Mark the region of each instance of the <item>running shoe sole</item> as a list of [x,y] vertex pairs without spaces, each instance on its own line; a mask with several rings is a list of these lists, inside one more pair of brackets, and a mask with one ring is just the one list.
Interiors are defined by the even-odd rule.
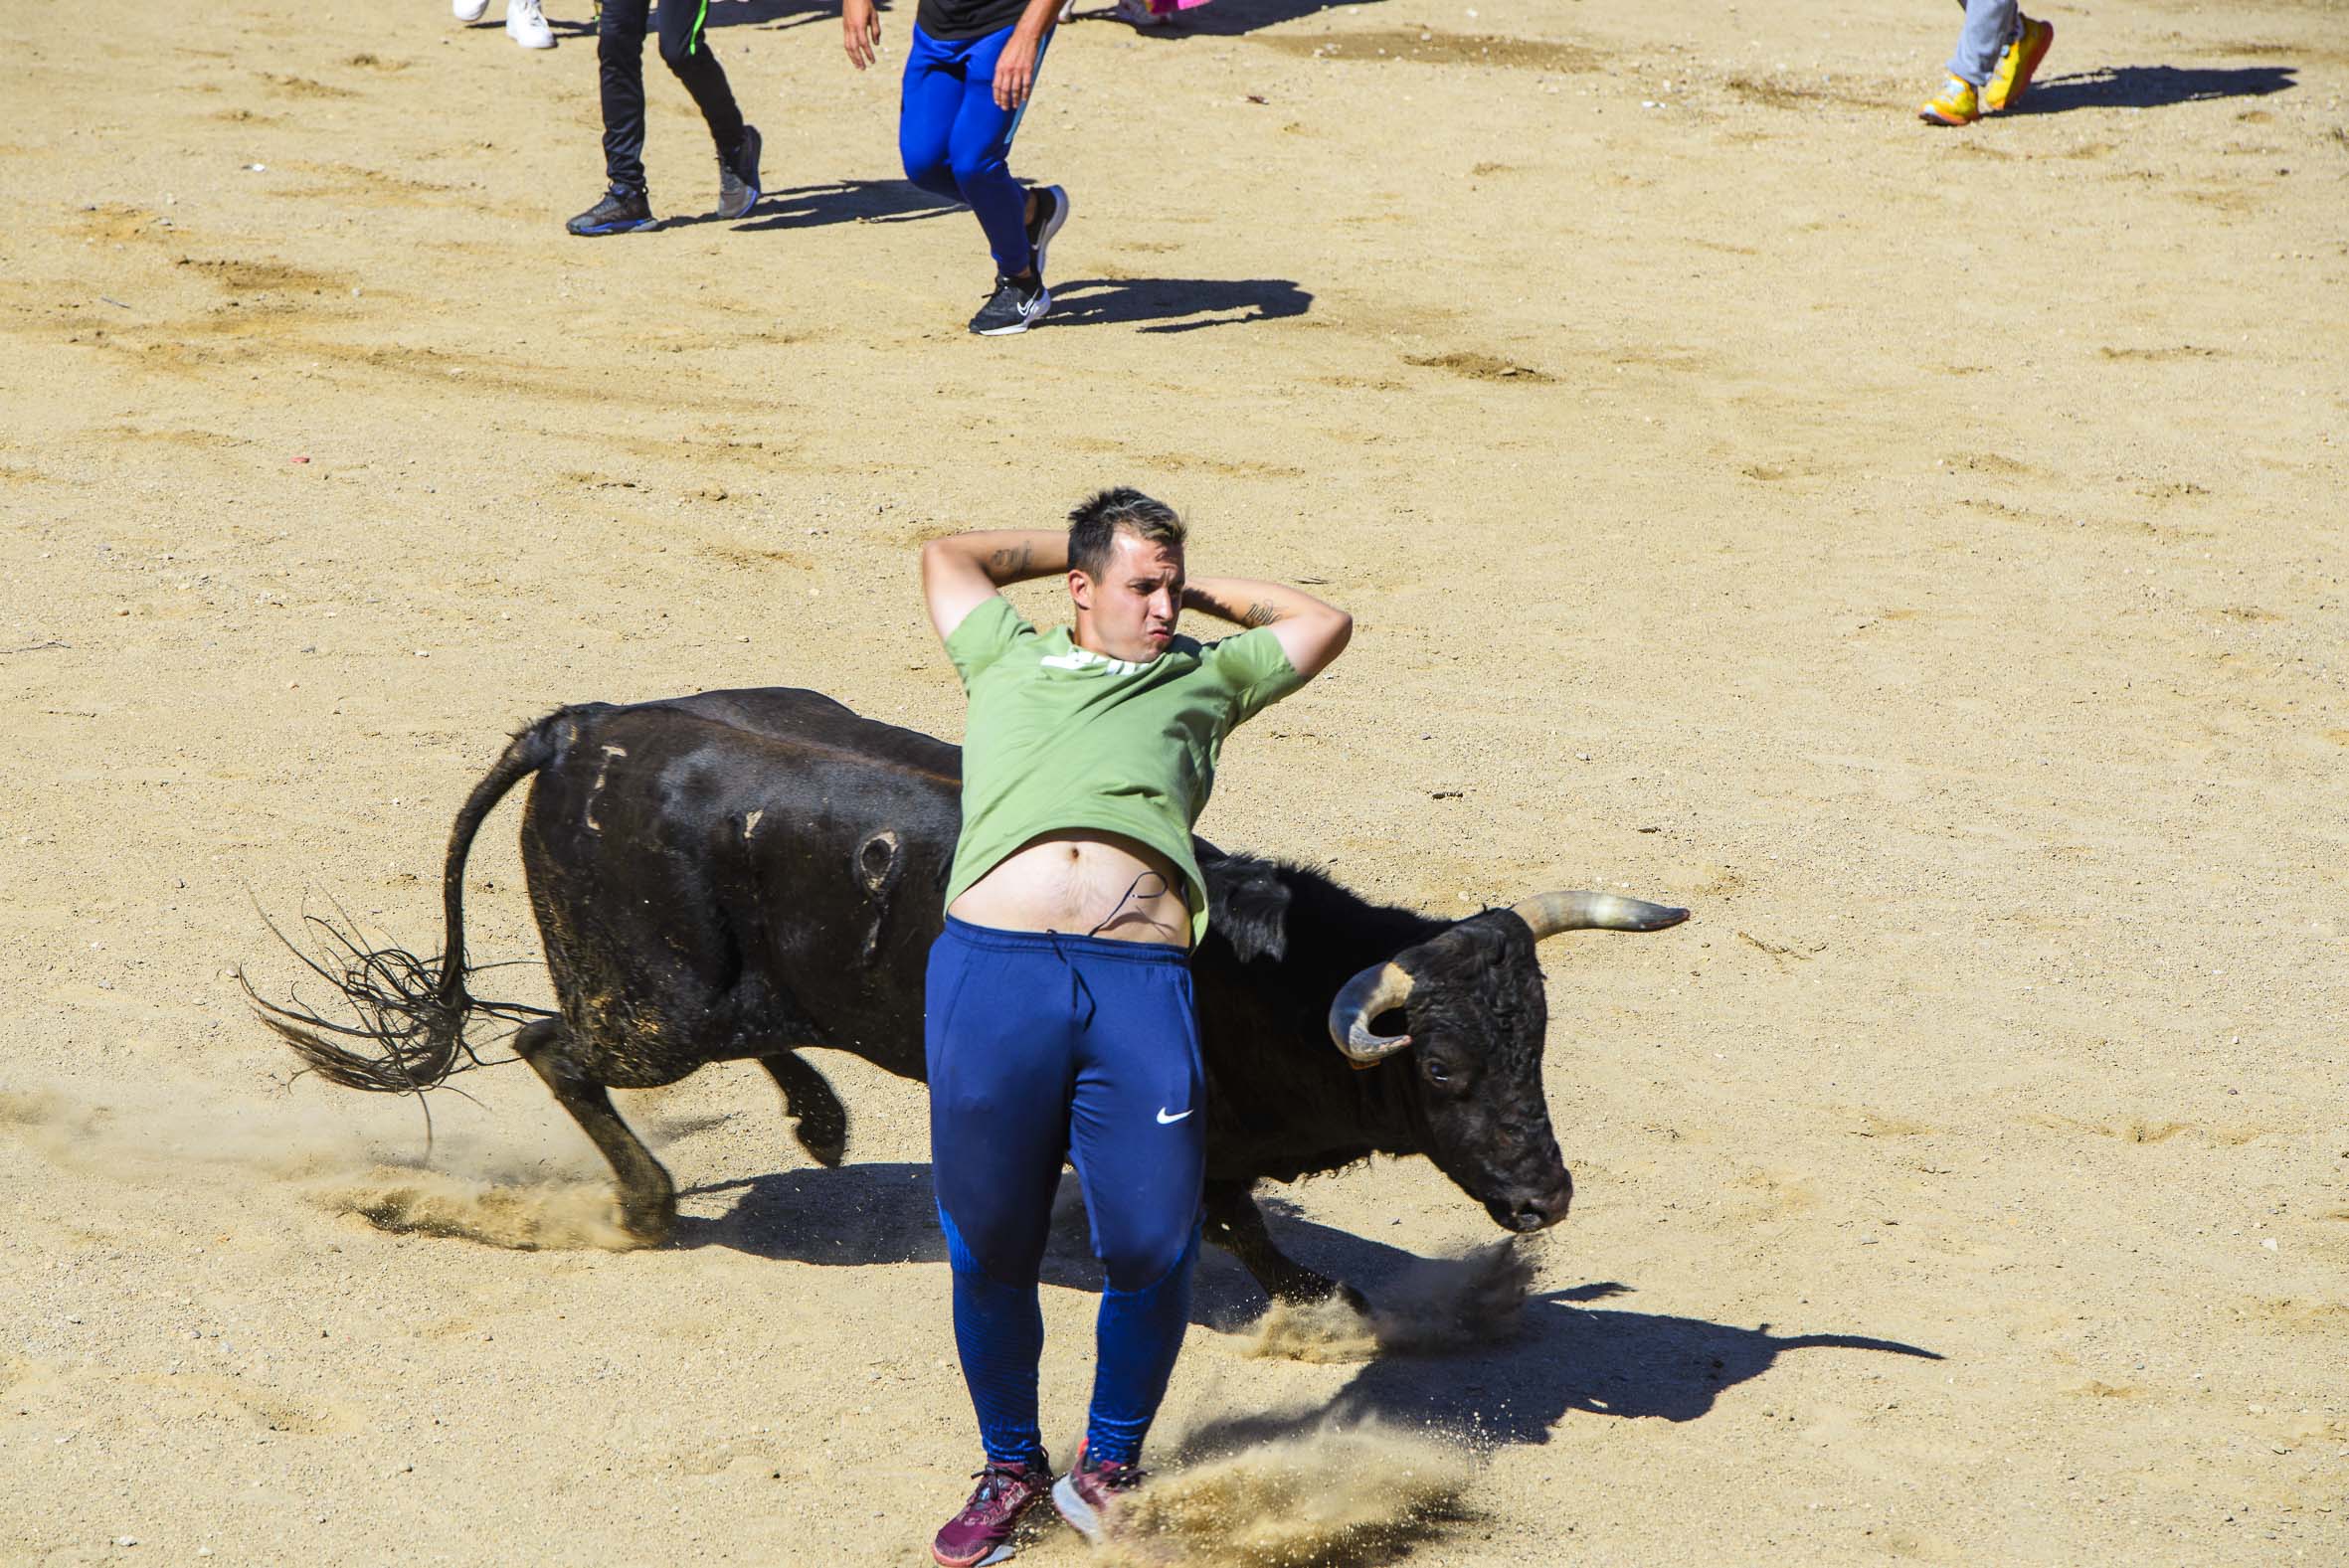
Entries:
[[568,232],[578,237],[602,237],[623,234],[646,232],[658,229],[661,221],[655,217],[638,221],[591,226],[572,227],[567,225]]
[[1063,1476],[1052,1487],[1051,1496],[1055,1508],[1067,1523],[1094,1544],[1100,1544],[1104,1535],[1103,1524],[1098,1514],[1077,1489],[1072,1476]]
[[1032,311],[1026,313],[1015,323],[1003,326],[976,330],[978,335],[994,336],[1014,335],[1025,331],[1044,318],[1051,306],[1051,296],[1048,288],[1042,288]]
[[1016,1556],[1017,1546],[1011,1541],[1006,1541],[991,1550],[984,1555],[974,1559],[953,1559],[941,1554],[933,1547],[933,1559],[944,1568],[992,1568]]

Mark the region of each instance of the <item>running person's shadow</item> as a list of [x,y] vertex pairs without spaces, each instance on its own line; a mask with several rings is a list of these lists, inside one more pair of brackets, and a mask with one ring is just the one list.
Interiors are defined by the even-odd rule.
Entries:
[[1052,307],[1046,326],[1139,324],[1142,332],[1168,333],[1293,317],[1307,312],[1315,296],[1291,280],[1279,279],[1085,278],[1051,282]]
[[[828,184],[793,187],[765,192],[753,212],[732,224],[737,230],[752,233],[816,227],[853,222],[884,223],[912,221],[961,210],[961,202],[939,197],[907,181],[847,179]],[[713,214],[698,221],[727,222]]]
[[[1210,36],[1239,36],[1332,10],[1382,3],[1382,0],[1218,0],[1213,4],[1174,13],[1166,23],[1133,30],[1141,36],[1175,37],[1191,34]],[[1075,19],[1114,19],[1115,8],[1096,0],[1078,0]]]
[[2083,108],[2154,108],[2195,101],[2267,95],[2297,87],[2296,67],[2187,68],[2163,66],[2123,66],[2038,79],[2011,112],[2021,114],[2046,114]]

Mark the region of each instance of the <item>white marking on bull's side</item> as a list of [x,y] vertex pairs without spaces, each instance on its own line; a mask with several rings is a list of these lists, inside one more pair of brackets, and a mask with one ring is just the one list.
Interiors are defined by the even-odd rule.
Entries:
[[595,799],[604,787],[607,781],[612,759],[616,757],[624,758],[629,754],[625,748],[606,744],[602,749],[604,760],[592,786],[589,798],[583,810],[585,826],[591,831],[601,833],[601,827],[594,815]]
[[764,814],[763,808],[750,811],[746,816],[743,835],[746,842],[750,841],[755,829]]

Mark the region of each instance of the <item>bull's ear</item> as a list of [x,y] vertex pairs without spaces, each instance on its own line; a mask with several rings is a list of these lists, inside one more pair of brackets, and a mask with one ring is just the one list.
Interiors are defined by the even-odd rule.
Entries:
[[1286,924],[1293,893],[1272,864],[1233,855],[1212,861],[1202,867],[1208,885],[1211,928],[1222,936],[1243,962],[1264,957],[1279,961],[1286,957]]

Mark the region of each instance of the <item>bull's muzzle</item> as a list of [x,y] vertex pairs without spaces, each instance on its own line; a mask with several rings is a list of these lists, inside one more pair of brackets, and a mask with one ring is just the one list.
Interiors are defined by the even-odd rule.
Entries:
[[1551,1227],[1566,1217],[1572,1200],[1572,1185],[1569,1177],[1554,1188],[1542,1192],[1493,1200],[1486,1205],[1494,1220],[1505,1229],[1522,1234],[1530,1234]]

